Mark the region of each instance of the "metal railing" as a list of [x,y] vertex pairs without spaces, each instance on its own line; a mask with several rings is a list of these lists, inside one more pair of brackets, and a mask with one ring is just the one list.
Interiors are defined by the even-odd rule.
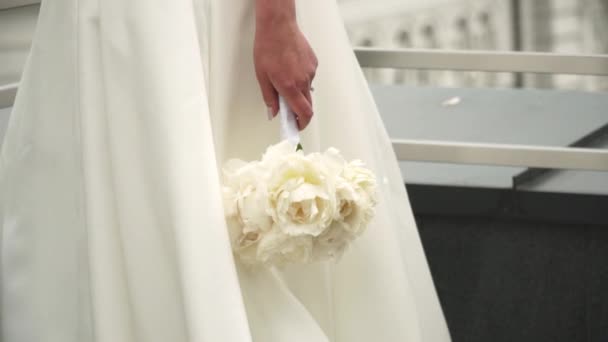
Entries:
[[[463,51],[399,50],[391,50],[367,48],[362,48],[354,50],[362,67],[463,70],[480,71],[550,73],[590,75],[608,75],[608,56],[572,56],[538,53]],[[415,140],[403,140],[393,139],[393,146],[398,158],[402,160],[507,166],[608,171],[608,150],[573,147],[549,147],[518,145],[467,143]],[[17,84],[0,86],[0,108],[12,106],[17,89]]]
[[[356,48],[355,52],[361,67],[372,68],[391,68],[502,72],[520,72],[608,76],[608,55],[563,55],[543,53],[427,50],[411,49],[394,49]],[[608,150],[573,147],[550,147],[519,145],[493,144],[392,139],[393,146],[399,160],[405,160],[452,163],[566,169],[608,171]]]
[[418,49],[396,49],[356,48],[355,52],[361,67],[450,70],[498,72],[519,72],[565,74],[591,75],[608,76],[608,55],[566,55],[547,53],[476,51],[465,50],[461,51]]

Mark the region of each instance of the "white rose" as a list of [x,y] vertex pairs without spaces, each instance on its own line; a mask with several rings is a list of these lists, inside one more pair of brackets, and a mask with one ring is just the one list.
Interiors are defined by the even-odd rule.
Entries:
[[259,243],[257,251],[257,261],[267,265],[281,265],[289,263],[305,263],[310,262],[312,255],[312,248],[313,244],[312,237],[303,235],[301,236],[289,236],[284,234],[282,230],[275,226],[273,229],[263,234]]
[[225,186],[232,189],[239,189],[248,184],[254,184],[260,181],[260,177],[265,171],[262,164],[256,161],[251,162],[247,162],[237,159],[231,159],[225,163],[222,170],[224,187]]
[[337,149],[332,147],[322,153],[313,153],[309,155],[309,158],[313,160],[316,163],[324,165],[327,171],[330,175],[334,179],[340,175],[343,171],[347,163],[343,157]]
[[376,189],[376,179],[374,174],[368,169],[367,169],[362,161],[357,160],[347,163],[338,150],[334,148],[330,148],[326,152],[319,156],[327,166],[330,173],[334,175],[336,192],[336,210],[334,219],[342,224],[346,230],[357,235],[363,231],[374,213],[373,210],[377,202]]
[[285,234],[292,236],[308,235],[313,236],[318,236],[331,224],[335,209],[335,195],[333,187],[333,180],[331,180],[324,164],[313,158],[306,157],[301,153],[291,153],[271,155],[276,159],[268,158],[262,161],[268,163],[268,167],[271,171],[267,185],[269,205],[269,211],[274,221]]
[[224,180],[224,185],[223,189],[225,213],[227,218],[227,222],[231,238],[235,251],[249,246],[257,242],[261,233],[271,229],[272,225],[272,218],[267,214],[265,186],[263,184],[264,170],[259,162],[246,163],[239,160],[230,160],[225,166],[223,170]]
[[243,231],[245,234],[252,231],[266,231],[270,229],[272,225],[272,218],[267,213],[267,198],[264,192],[264,187],[260,184],[249,185],[238,191],[236,195],[236,216],[240,221],[243,227]]
[[302,151],[296,151],[292,144],[285,140],[277,144],[269,146],[266,150],[262,157],[261,162],[266,168],[271,168],[273,164],[280,160],[284,157],[296,153],[302,155]]
[[340,177],[338,180],[336,187],[336,210],[334,218],[336,222],[340,225],[347,231],[355,235],[359,235],[364,230],[365,226],[363,209],[365,205],[362,197],[364,195],[357,191],[355,186],[344,179]]
[[356,236],[360,235],[365,229],[374,215],[374,210],[376,203],[376,184],[375,177],[371,171],[365,168],[360,161],[355,161],[345,165],[340,177],[338,177],[336,184],[336,201],[337,207],[335,216],[335,220],[342,225],[345,230]]
[[343,170],[342,177],[357,188],[357,190],[363,192],[374,207],[377,203],[377,195],[376,191],[377,187],[377,183],[376,178],[372,171],[366,168],[363,162],[359,160],[354,160],[347,164]]

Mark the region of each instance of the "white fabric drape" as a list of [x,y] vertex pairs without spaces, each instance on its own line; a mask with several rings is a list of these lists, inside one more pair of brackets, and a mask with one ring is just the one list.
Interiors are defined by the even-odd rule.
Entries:
[[380,205],[370,230],[349,250],[339,264],[323,263],[255,273],[242,270],[232,257],[223,214],[219,178],[221,163],[230,158],[257,159],[266,146],[279,140],[279,123],[265,121],[266,111],[254,76],[252,56],[254,27],[253,0],[60,0],[43,2],[35,37],[0,158],[2,250],[2,342],[74,342],[347,341],[450,341],[392,147],[348,41],[334,0],[299,0],[298,19],[320,62],[314,86],[315,119],[301,137],[307,152],[335,146],[349,159],[363,159],[380,179]]

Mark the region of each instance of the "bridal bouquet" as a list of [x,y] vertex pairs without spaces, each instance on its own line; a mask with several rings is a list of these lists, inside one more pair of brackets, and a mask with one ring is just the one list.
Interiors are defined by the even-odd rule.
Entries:
[[[374,174],[359,160],[347,162],[334,147],[322,153],[305,154],[299,147],[296,151],[294,134],[285,133],[288,129],[282,131],[289,139],[269,147],[259,161],[229,160],[223,168],[223,187],[225,212],[234,254],[245,264],[250,266],[259,265],[269,266],[308,262],[339,258],[350,242],[362,234],[373,216],[376,203],[376,182]],[[289,115],[281,114],[282,122],[293,128],[293,122],[289,123]]]

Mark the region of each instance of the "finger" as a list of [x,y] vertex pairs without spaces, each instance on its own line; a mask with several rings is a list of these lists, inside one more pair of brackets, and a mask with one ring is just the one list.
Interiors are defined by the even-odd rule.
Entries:
[[311,81],[315,78],[317,69],[318,69],[318,60],[313,50],[310,51],[312,63],[309,76]]
[[310,117],[307,118],[307,120],[305,120],[304,125],[301,127],[299,128],[302,130],[308,126],[308,125],[312,119],[313,114],[314,116],[312,96],[310,89],[306,89],[306,90],[302,92],[307,101],[310,105],[311,109]]
[[310,105],[312,109],[313,107],[314,109],[312,98],[312,94],[311,89],[305,89],[307,90],[303,90],[302,93]]
[[312,110],[312,106],[308,99],[304,95],[301,91],[297,91],[293,92],[285,93],[285,98],[288,104],[295,114],[296,114],[298,123],[298,128],[301,130],[305,129],[311,121],[313,114]]
[[310,78],[311,82],[313,81],[316,76],[316,74],[318,67],[318,62],[316,60],[316,56],[315,59],[313,61],[313,65],[312,69],[310,73]]
[[276,116],[279,110],[278,93],[272,84],[270,80],[266,77],[258,77],[258,82],[262,93],[263,99],[268,109],[268,118],[269,120]]

